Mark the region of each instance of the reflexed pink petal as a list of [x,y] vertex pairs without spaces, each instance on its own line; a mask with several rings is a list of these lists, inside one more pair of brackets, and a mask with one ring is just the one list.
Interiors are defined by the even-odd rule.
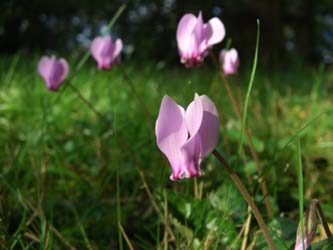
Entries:
[[41,76],[45,79],[48,77],[48,73],[50,72],[50,66],[51,66],[50,62],[50,58],[45,56],[43,56],[40,60],[38,66],[38,71]]
[[102,38],[102,42],[100,46],[99,56],[103,59],[108,58],[113,54],[113,50],[114,48],[112,38],[109,36],[105,36],[107,37]]
[[43,78],[46,84],[46,87],[50,90],[56,91],[64,80],[68,73],[69,69],[69,68],[68,64],[66,60],[62,58],[58,60],[57,60],[55,56],[49,57],[45,57],[45,56],[40,59],[38,66],[38,69],[39,73]]
[[122,50],[123,46],[122,40],[120,39],[118,39],[115,41],[113,55],[114,55],[114,59],[117,59],[119,56]]
[[186,53],[192,50],[194,45],[194,41],[193,31],[197,23],[197,18],[192,14],[185,14],[181,19],[177,27],[177,33],[176,35],[178,47],[181,53]]
[[236,49],[232,48],[228,51],[228,55],[229,57],[231,62],[236,62],[238,59],[238,53]]
[[103,47],[104,41],[102,37],[96,37],[92,42],[90,48],[91,55],[92,55],[94,59],[98,62],[100,59],[100,55]]
[[187,131],[184,119],[184,110],[178,105],[168,96],[164,96],[161,105],[158,117],[156,122],[155,129],[157,144],[160,150],[165,154],[169,161],[173,170],[173,175],[177,176],[181,173],[182,167],[182,158],[180,150],[181,146],[185,143],[188,137],[188,131]]
[[109,36],[105,36],[107,37],[103,37],[99,42],[99,46],[97,51],[96,49],[96,55],[95,60],[97,61],[99,70],[100,69],[109,69],[111,66],[112,59],[113,53],[113,49],[112,38]]
[[93,41],[90,48],[91,53],[93,57],[96,61],[99,69],[109,69],[111,68],[113,64],[118,62],[119,56],[123,46],[121,39],[117,39],[115,43],[113,43],[111,36],[107,35],[109,36],[103,37],[96,37]]
[[184,178],[188,178],[196,176],[201,176],[202,172],[200,168],[200,164],[202,159],[201,154],[202,150],[201,145],[201,139],[199,135],[200,134],[196,134],[188,140],[181,148],[181,151],[183,162],[182,174],[177,178],[181,179]]
[[239,65],[239,60],[238,53],[236,49],[233,48],[229,50],[222,50],[220,54],[220,59],[222,66],[222,67],[224,74],[228,75],[237,73]]
[[203,108],[203,116],[201,126],[199,130],[198,134],[200,134],[201,142],[201,156],[202,158],[206,156],[213,151],[216,146],[218,142],[219,134],[219,117],[215,104],[205,95],[203,95],[199,97],[201,101]]
[[110,69],[112,65],[114,58],[114,45],[110,36],[107,36],[103,38],[103,42],[99,56],[99,60],[97,60],[98,64],[98,67],[101,69]]
[[69,71],[69,67],[68,63],[64,58],[60,58],[59,62],[62,66],[62,74],[61,81],[64,81]]
[[216,146],[218,141],[219,133],[219,119],[218,115],[217,110],[213,102],[205,95],[199,96],[196,94],[193,102],[189,106],[186,111],[185,116],[186,124],[191,136],[189,140],[186,142],[182,148],[183,158],[186,163],[184,166],[187,170],[190,176],[196,176],[201,175],[200,164],[201,160],[211,152]]
[[205,39],[204,32],[204,24],[201,11],[200,11],[198,16],[196,25],[195,26],[193,31],[195,36],[196,42],[197,45],[201,44]]
[[188,130],[190,134],[190,136],[193,136],[200,128],[202,122],[203,116],[203,107],[199,96],[197,95],[199,94],[195,94],[194,102],[193,100],[189,105],[186,110],[185,117],[186,125]]
[[195,99],[189,106],[185,113],[186,124],[189,131],[192,139],[192,137],[197,137],[196,141],[200,143],[200,147],[199,158],[202,159],[207,155],[215,148],[218,141],[219,133],[219,118],[217,110],[213,102],[205,95],[199,96],[196,93]]
[[208,24],[204,24],[202,34],[202,40],[199,47],[201,52],[204,53],[210,48],[210,44],[209,46],[208,42],[213,33],[212,27]]
[[220,42],[224,39],[225,35],[225,28],[223,24],[219,18],[216,17],[209,20],[208,24],[211,28],[212,32],[211,31],[211,35],[208,39],[207,44],[209,46],[211,46]]

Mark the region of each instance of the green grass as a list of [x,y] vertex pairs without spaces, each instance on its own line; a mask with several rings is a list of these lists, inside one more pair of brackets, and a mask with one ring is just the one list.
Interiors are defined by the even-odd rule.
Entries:
[[302,161],[301,144],[300,139],[297,135],[296,142],[296,149],[297,167],[298,185],[298,189],[299,209],[299,216],[301,232],[302,245],[302,249],[305,250],[304,237],[304,212],[303,214],[304,208],[304,193],[303,188],[304,190],[303,175]]
[[[0,249],[130,249],[128,242],[136,249],[239,249],[244,236],[237,237],[248,215],[246,203],[214,157],[208,157],[202,164],[205,176],[172,183],[169,179],[171,171],[167,161],[157,148],[154,133],[146,122],[145,117],[117,67],[107,72],[98,71],[91,59],[73,79],[72,83],[107,119],[100,119],[77,96],[69,87],[63,87],[57,94],[47,91],[36,69],[38,59],[19,54],[13,57],[0,59]],[[259,62],[247,113],[247,120],[270,193],[275,218],[270,219],[265,216],[265,207],[257,182],[258,178],[253,161],[248,151],[246,138],[244,142],[246,158],[241,160],[237,155],[240,131],[242,122],[236,118],[222,83],[209,64],[196,69],[185,69],[146,62],[128,65],[129,60],[123,59],[124,67],[155,121],[162,96],[168,94],[184,107],[192,100],[195,92],[209,95],[219,107],[221,119],[221,136],[218,148],[227,158],[249,189],[272,231],[278,249],[286,249],[294,242],[299,215],[298,202],[297,166],[295,137],[302,136],[302,150],[304,194],[304,207],[313,198],[320,199],[328,220],[332,221],[332,157],[333,137],[332,89],[333,71],[329,68],[323,70],[297,66],[286,69],[265,69]],[[243,107],[250,67],[244,66],[238,76],[228,78],[235,93]],[[255,249],[268,249],[256,223],[252,219],[247,243],[255,243]],[[74,55],[70,60],[73,69],[77,60]]]
[[257,31],[256,44],[254,56],[252,69],[250,78],[247,90],[244,104],[242,120],[241,133],[239,141],[241,141],[239,143],[238,154],[240,154],[242,149],[245,131],[246,125],[247,112],[248,108],[248,103],[250,98],[251,92],[253,85],[256,70],[258,58],[259,43],[260,35],[260,22],[258,18],[257,20]]

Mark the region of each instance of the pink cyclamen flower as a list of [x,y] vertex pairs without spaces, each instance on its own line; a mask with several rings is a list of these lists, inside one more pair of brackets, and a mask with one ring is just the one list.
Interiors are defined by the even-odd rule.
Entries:
[[229,50],[222,50],[220,54],[220,60],[224,74],[227,75],[236,74],[238,70],[239,64],[239,60],[238,53],[236,49],[233,48]]
[[63,82],[68,73],[69,69],[69,68],[68,64],[66,60],[62,58],[58,59],[53,55],[51,57],[43,56],[40,60],[38,64],[38,71],[39,73],[45,81],[47,89],[51,90],[52,91],[57,91],[60,86]]
[[123,46],[122,39],[117,39],[114,43],[110,35],[103,37],[96,37],[91,44],[90,49],[92,57],[96,60],[99,69],[108,70],[106,69],[111,69],[111,68],[113,64],[118,62]]
[[170,177],[171,180],[175,180],[203,175],[199,165],[203,158],[213,151],[218,141],[219,133],[219,117],[214,103],[205,95],[198,96],[196,93],[194,99],[187,108],[186,111],[168,96],[164,96],[156,123],[155,130],[158,148],[163,152],[170,162],[173,173]]
[[215,17],[211,19],[206,23],[203,22],[201,11],[197,17],[192,14],[185,14],[181,19],[178,25],[177,30],[176,39],[177,37],[178,50],[181,58],[181,62],[186,65],[184,66],[191,67],[196,66],[200,64],[208,53],[208,49],[214,45],[222,41],[225,35],[225,28],[223,24],[219,18]]

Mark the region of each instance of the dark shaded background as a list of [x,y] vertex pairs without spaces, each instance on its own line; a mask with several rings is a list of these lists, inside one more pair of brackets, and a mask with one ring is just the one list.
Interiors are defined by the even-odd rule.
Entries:
[[261,32],[260,55],[270,63],[278,63],[297,58],[308,63],[322,61],[329,63],[333,62],[333,1],[327,0],[265,0],[186,1],[166,0],[159,0],[155,1],[141,0],[124,1],[120,0],[96,0],[92,1],[60,0],[49,1],[37,0],[13,0],[0,2],[0,53],[10,54],[19,51],[30,53],[40,53],[56,51],[77,51],[81,48],[88,48],[91,38],[103,32],[103,28],[122,3],[128,6],[112,30],[112,35],[121,37],[125,44],[125,54],[137,59],[164,60],[168,62],[178,61],[175,37],[175,31],[179,20],[184,13],[189,12],[197,13],[201,10],[206,21],[213,16],[219,16],[226,26],[227,36],[232,38],[232,45],[241,51],[242,58],[252,58],[255,43],[256,19],[259,18],[261,22]]

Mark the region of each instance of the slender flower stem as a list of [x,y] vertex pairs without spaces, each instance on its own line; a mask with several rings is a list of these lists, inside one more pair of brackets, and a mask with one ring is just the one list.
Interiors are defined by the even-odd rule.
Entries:
[[122,4],[118,9],[116,13],[114,15],[110,21],[107,26],[107,29],[109,32],[117,20],[121,15],[126,8],[126,4]]
[[129,77],[126,72],[122,64],[120,63],[119,62],[118,66],[124,78],[130,89],[132,93],[136,99],[150,127],[154,130],[154,124],[151,117],[147,107],[139,94],[136,89],[134,85]]
[[219,152],[215,149],[213,152],[213,154],[220,162],[225,168],[231,178],[247,202],[251,209],[262,231],[267,242],[268,246],[270,250],[275,250],[275,247],[272,239],[267,226],[266,225],[261,214],[256,205],[252,199],[249,193],[236,173],[231,167],[228,163]]
[[75,86],[69,81],[68,80],[67,84],[76,94],[89,108],[90,109],[97,115],[100,119],[105,120],[107,121],[108,119],[98,111],[96,109],[91,102],[87,100]]
[[[219,64],[215,56],[211,53],[211,57],[213,61],[220,73],[220,76],[222,80],[227,91],[228,95],[233,107],[235,113],[240,121],[242,120],[242,112],[238,102],[234,94],[226,77],[220,69]],[[257,172],[258,172],[259,177],[263,175],[263,173],[262,169],[260,165],[258,156],[255,150],[250,132],[247,126],[245,126],[245,134],[247,138],[248,143],[250,152],[253,159],[255,163]],[[272,207],[268,196],[267,195],[268,192],[267,185],[264,179],[263,178],[260,186],[264,197],[264,199],[267,213],[270,218],[272,218]]]

